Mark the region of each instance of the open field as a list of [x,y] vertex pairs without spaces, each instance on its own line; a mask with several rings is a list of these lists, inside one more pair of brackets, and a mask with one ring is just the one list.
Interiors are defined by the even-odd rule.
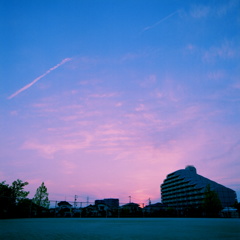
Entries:
[[224,239],[239,240],[240,238],[240,219],[215,219],[193,218],[38,218],[34,219],[14,219],[0,220],[0,240],[22,239],[29,240],[46,240],[51,239],[58,240],[68,240],[72,239],[91,240],[114,240],[127,239],[144,240],[148,239],[155,240],[159,239],[170,240],[182,239],[187,240],[216,240]]

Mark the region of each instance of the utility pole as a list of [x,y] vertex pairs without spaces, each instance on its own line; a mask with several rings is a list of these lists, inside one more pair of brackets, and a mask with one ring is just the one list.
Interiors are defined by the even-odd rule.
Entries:
[[143,206],[142,213],[143,218],[144,216],[144,211],[145,211],[144,207],[145,207],[144,203],[142,203],[142,208]]
[[82,201],[80,204],[80,219],[82,216]]
[[56,211],[57,205],[57,200],[55,203],[55,218],[57,213]]
[[87,195],[87,207],[89,204],[89,197]]
[[76,194],[74,197],[74,208],[78,207],[77,206],[77,203],[76,203],[78,196]]
[[131,196],[129,196],[129,203],[131,203]]

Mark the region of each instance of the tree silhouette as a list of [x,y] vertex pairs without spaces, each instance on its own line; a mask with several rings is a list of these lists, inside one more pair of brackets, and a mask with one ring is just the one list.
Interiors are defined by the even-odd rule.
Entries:
[[28,185],[28,182],[24,182],[18,179],[11,184],[13,185],[9,185],[4,181],[0,183],[0,218],[2,218],[17,217],[17,213],[19,209],[19,204],[24,200],[25,200],[29,192],[23,190],[26,185]]
[[217,193],[216,192],[211,190],[209,183],[206,187],[204,194],[205,198],[204,197],[204,202],[203,206],[206,213],[206,216],[211,217],[217,217],[219,213],[222,208],[221,202],[219,198]]
[[13,196],[11,196],[17,200],[17,201],[21,199],[26,198],[29,193],[29,191],[24,191],[23,189],[27,184],[28,186],[28,182],[23,182],[22,180],[18,179],[17,180],[13,182],[11,187]]
[[49,208],[50,202],[48,198],[48,194],[46,186],[45,187],[44,183],[43,181],[41,185],[36,191],[36,193],[33,199],[33,202],[38,205],[45,208]]

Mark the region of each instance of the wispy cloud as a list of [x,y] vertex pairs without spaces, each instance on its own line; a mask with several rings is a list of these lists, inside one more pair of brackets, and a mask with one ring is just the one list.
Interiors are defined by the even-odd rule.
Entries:
[[34,150],[38,151],[40,155],[48,159],[52,159],[56,153],[60,151],[70,153],[73,151],[76,151],[80,149],[84,149],[87,148],[91,140],[91,136],[90,136],[86,133],[85,133],[83,134],[82,134],[81,138],[70,140],[65,139],[65,140],[52,139],[52,142],[44,143],[41,142],[37,140],[29,140],[25,141],[21,147],[21,149],[26,150]]
[[218,70],[210,72],[207,74],[207,78],[211,80],[219,80],[224,78],[225,76],[225,74],[223,70]]
[[66,160],[62,160],[61,163],[63,171],[64,174],[71,175],[73,172],[75,168],[76,170],[76,164],[74,162],[64,159]]
[[90,97],[97,98],[109,98],[114,97],[118,95],[118,93],[105,93],[101,94],[97,93],[95,94],[91,94]]
[[43,74],[35,79],[30,83],[25,86],[14,93],[8,97],[8,99],[12,99],[13,98],[22,92],[26,90],[36,83],[37,82],[48,74],[52,71],[56,69],[65,63],[73,59],[70,58],[66,58],[63,60],[58,64],[51,68]]
[[146,27],[141,31],[144,32],[153,28],[154,28],[166,20],[172,17],[178,13],[180,11],[178,10],[168,15],[152,25]]
[[144,79],[144,80],[141,84],[140,82],[140,86],[145,88],[148,87],[152,87],[155,83],[156,85],[157,80],[157,76],[154,74],[152,74],[150,75]]
[[[112,111],[116,107],[109,108],[108,101],[101,101],[105,98],[98,98],[97,105],[94,98],[90,98],[87,107],[83,102],[79,105],[66,104],[58,109],[60,112],[50,116],[56,119],[60,116],[66,118],[57,125],[46,125],[52,128],[25,139],[20,149],[27,154],[33,154],[42,159],[49,159],[48,163],[58,166],[54,174],[59,175],[71,175],[71,180],[59,180],[59,184],[71,185],[73,181],[78,182],[78,174],[83,175],[88,171],[91,175],[80,183],[79,188],[89,191],[86,186],[93,185],[102,191],[95,193],[98,197],[112,193],[117,186],[118,192],[124,191],[123,185],[128,185],[128,192],[139,201],[148,197],[153,198],[159,183],[164,178],[165,174],[180,168],[188,164],[197,164],[199,172],[206,176],[211,176],[209,172],[204,172],[203,159],[207,159],[207,165],[217,164],[219,155],[223,160],[227,158],[228,149],[237,155],[239,145],[231,147],[232,142],[224,142],[227,135],[233,137],[232,132],[220,131],[220,126],[210,125],[214,118],[211,106],[206,106],[202,104],[184,104],[182,100],[175,109],[175,104],[168,96],[161,99],[154,98],[158,105],[156,109],[151,102],[135,101],[135,107],[130,115],[123,111]],[[175,84],[173,80],[161,90],[166,93],[170,87],[177,97],[179,89],[174,88]],[[98,117],[90,116],[101,105],[103,111]],[[119,179],[123,173],[125,177],[122,184],[118,185]],[[34,106],[43,110],[48,107],[43,104]],[[69,193],[79,191],[78,187],[73,187]],[[154,169],[161,169],[164,165],[164,171],[159,172]],[[104,186],[110,181],[114,186]],[[54,102],[55,109],[59,106]],[[111,91],[105,93],[108,97]],[[146,180],[152,178],[151,183]],[[53,103],[48,102],[52,108]],[[152,182],[158,183],[156,187]],[[96,180],[101,178],[101,183]],[[224,156],[220,156],[222,150]],[[95,157],[97,161],[90,159]],[[49,179],[53,179],[52,173]]]
[[202,18],[208,16],[209,12],[210,12],[210,8],[209,6],[196,5],[194,6],[193,7],[191,11],[190,14],[193,18]]
[[230,60],[236,59],[240,57],[239,53],[240,49],[237,42],[234,40],[229,40],[225,39],[221,43],[217,45],[213,45],[206,48],[202,48],[201,46],[197,45],[188,44],[183,51],[187,54],[191,54],[191,55],[195,54],[196,56],[201,57],[202,61],[205,63],[217,63],[218,60]]
[[224,41],[221,46],[214,46],[207,50],[203,53],[203,61],[210,62],[211,62],[217,59],[229,59],[233,58],[237,56],[237,50],[232,43],[228,41]]
[[205,18],[210,16],[219,17],[223,17],[227,14],[229,13],[238,6],[239,2],[238,0],[230,0],[223,4],[219,1],[215,6],[207,5],[193,5],[190,10],[190,14],[192,18],[198,19]]

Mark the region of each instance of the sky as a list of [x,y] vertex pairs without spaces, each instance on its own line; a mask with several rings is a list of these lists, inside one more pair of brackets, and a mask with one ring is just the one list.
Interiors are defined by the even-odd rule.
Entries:
[[193,164],[199,174],[234,190],[240,201],[240,19],[240,0],[181,1],[171,0],[38,0],[0,0],[0,142],[0,181],[5,181],[10,184],[17,178],[30,183],[24,188],[29,191],[32,198],[43,181],[48,189],[50,200],[60,200],[74,201],[74,196],[78,195],[78,201],[82,201],[109,198],[119,198],[122,203],[129,202],[129,195],[133,202],[142,203],[161,201],[160,186],[168,174]]

